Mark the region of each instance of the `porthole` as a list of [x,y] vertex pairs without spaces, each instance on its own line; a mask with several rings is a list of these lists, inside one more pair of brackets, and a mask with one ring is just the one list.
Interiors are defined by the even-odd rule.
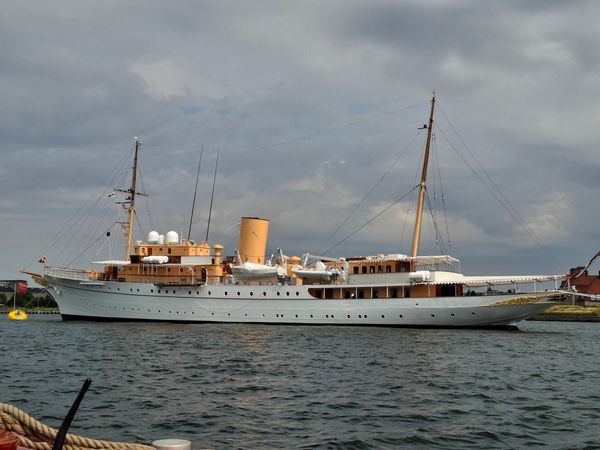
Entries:
[[170,315],[172,312],[173,311],[169,311]]
[[286,295],[289,296],[290,294],[289,290],[287,293],[286,291]]
[[228,313],[228,317],[232,316],[230,315],[232,314]]
[[279,314],[276,314],[277,319],[279,316]]
[[226,292],[225,290],[224,295],[227,296],[228,294],[227,290]]
[[400,313],[399,318],[403,318],[403,315],[401,314]]
[[277,292],[277,296],[280,296],[280,292]]
[[453,313],[451,313],[451,316],[453,317],[456,315]]
[[381,318],[384,319],[385,317],[385,315],[381,315]]
[[246,317],[249,315],[245,314],[245,318]]
[[155,292],[153,291],[155,290],[151,289],[151,293]]
[[238,290],[237,295],[240,296],[240,292]]
[[297,315],[296,313],[295,318],[298,318],[298,314]]
[[266,296],[268,294],[265,292],[263,292],[263,296]]
[[475,315],[475,312],[471,312],[472,315]]
[[139,292],[139,289],[136,289],[137,292]]
[[262,314],[263,319],[265,316],[265,314]]
[[192,295],[192,291],[188,291],[189,295]]
[[117,288],[118,291],[120,291],[120,288]]
[[311,313],[310,318],[313,318],[313,315]]
[[213,316],[214,316],[214,312],[210,314],[212,315]]
[[208,291],[208,295],[211,295],[211,291]]
[[347,318],[350,318],[352,316],[348,315],[347,314]]
[[334,317],[334,315],[331,315],[332,320]]
[[133,292],[133,290],[134,289],[130,288],[130,292]]
[[253,292],[251,290],[250,295],[251,296],[253,296]]
[[329,315],[326,315],[326,318],[329,318]]
[[161,290],[159,288],[158,293],[161,293]]
[[364,315],[365,320],[367,317],[367,315]]
[[435,317],[435,314],[431,314],[431,317]]
[[151,312],[150,308],[149,310],[148,308],[148,312]]
[[174,289],[173,291],[172,291],[174,295],[176,292]]
[[196,291],[196,295],[199,295],[199,291]]
[[300,292],[299,294],[299,291],[296,291],[296,296],[299,296]]
[[358,318],[362,318],[362,315],[358,315]]

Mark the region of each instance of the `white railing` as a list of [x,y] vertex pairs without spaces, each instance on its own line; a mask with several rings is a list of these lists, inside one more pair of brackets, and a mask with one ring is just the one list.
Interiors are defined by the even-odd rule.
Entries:
[[91,272],[79,269],[64,268],[56,267],[48,267],[48,266],[44,268],[44,274],[53,277],[73,280],[84,281],[88,281],[96,279],[95,277],[91,276]]

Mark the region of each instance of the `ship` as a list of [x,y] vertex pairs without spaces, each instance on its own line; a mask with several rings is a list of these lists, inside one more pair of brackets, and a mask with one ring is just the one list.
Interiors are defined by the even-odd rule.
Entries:
[[[554,305],[560,295],[557,284],[565,277],[560,275],[472,276],[461,274],[459,260],[449,255],[419,256],[419,248],[435,103],[435,92],[432,98],[423,160],[411,255],[389,253],[355,257],[337,258],[315,255],[287,256],[281,251],[266,259],[269,220],[258,217],[243,217],[240,224],[239,245],[235,256],[224,256],[222,245],[182,239],[172,230],[163,235],[155,231],[149,232],[146,240],[132,243],[135,203],[138,193],[136,183],[140,142],[136,137],[130,188],[122,190],[128,196],[125,205],[129,221],[123,225],[126,239],[124,259],[95,262],[97,269],[79,269],[46,265],[42,274],[30,273],[36,281],[45,286],[58,305],[63,320],[195,322],[410,327],[468,328],[473,327],[510,327]],[[536,289],[544,283],[554,281],[555,290]],[[533,286],[532,290],[523,289],[522,285]]]

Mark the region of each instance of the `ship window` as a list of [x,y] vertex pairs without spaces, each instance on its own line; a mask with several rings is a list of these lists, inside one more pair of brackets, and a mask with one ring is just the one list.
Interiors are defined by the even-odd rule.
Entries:
[[453,313],[451,313],[451,316],[453,317],[456,315]]
[[362,315],[358,315],[358,318],[362,318]]
[[385,317],[385,315],[381,315],[381,318],[384,319]]
[[326,315],[326,318],[329,318],[329,315]]
[[367,273],[367,268],[366,266],[362,266],[362,273],[365,274]]
[[366,313],[364,316],[365,320],[367,317]]
[[350,318],[350,315],[347,315],[347,318]]
[[400,313],[399,318],[403,318],[403,315],[401,314]]
[[431,317],[435,317],[435,314],[431,314]]
[[265,292],[263,292],[263,296],[266,296],[268,294]]
[[211,295],[211,291],[208,291],[208,295]]
[[173,290],[173,294],[177,293],[175,292],[177,291]]
[[296,313],[295,318],[298,318],[298,314],[297,315]]
[[189,295],[193,294],[192,293],[192,291],[188,291]]
[[196,295],[199,295],[199,291],[196,291]]
[[296,296],[299,296],[299,291],[296,291]]
[[287,293],[286,291],[286,295],[289,296],[290,294],[289,290]]
[[250,295],[251,296],[253,296],[253,292],[251,290]]
[[280,296],[280,292],[277,292],[277,296]]
[[353,270],[354,274],[358,274],[359,273],[359,269],[358,266],[354,266]]
[[224,293],[227,297],[228,293],[226,290]]
[[158,293],[161,293],[161,290],[159,288]]
[[171,254],[172,249],[170,247],[168,250],[168,254]]
[[396,298],[398,297],[397,290],[396,288],[392,288],[390,291],[390,298]]
[[382,265],[378,265],[378,273],[382,273],[383,267]]
[[375,273],[375,266],[371,265],[369,268],[370,273]]
[[240,296],[240,292],[238,290],[237,295]]
[[231,315],[229,312],[228,314],[229,318]]
[[310,318],[313,318],[313,315],[311,313]]
[[166,270],[169,272],[172,270],[169,268]]

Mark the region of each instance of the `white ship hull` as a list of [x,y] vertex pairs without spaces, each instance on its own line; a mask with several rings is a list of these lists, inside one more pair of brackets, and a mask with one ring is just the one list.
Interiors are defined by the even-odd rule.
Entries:
[[280,324],[397,326],[414,327],[488,327],[513,325],[552,306],[551,296],[539,298],[538,302],[525,304],[493,305],[515,298],[522,297],[526,294],[421,298],[353,299],[316,299],[310,295],[306,286],[281,285],[217,285],[197,287],[182,286],[162,287],[147,283],[107,282],[88,282],[45,276],[44,281],[50,285],[49,291],[58,304],[63,319],[147,321],[259,323]]

